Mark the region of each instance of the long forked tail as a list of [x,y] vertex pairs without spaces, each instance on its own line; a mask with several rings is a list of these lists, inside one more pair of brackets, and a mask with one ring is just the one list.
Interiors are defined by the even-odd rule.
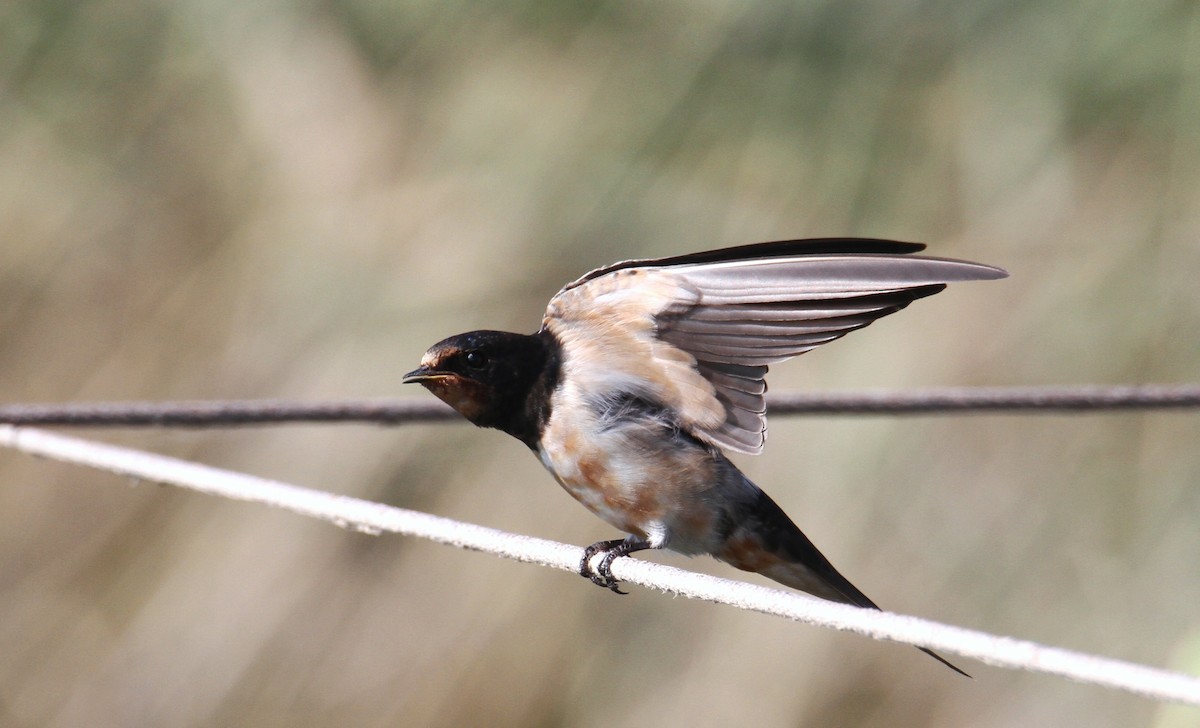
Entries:
[[[880,611],[878,606],[833,567],[828,560],[765,492],[755,488],[758,494],[753,503],[748,503],[734,520],[737,525],[725,540],[720,553],[714,554],[717,558],[738,568],[759,573],[787,586],[830,600]],[[973,677],[929,648],[917,647],[921,651],[964,677]]]

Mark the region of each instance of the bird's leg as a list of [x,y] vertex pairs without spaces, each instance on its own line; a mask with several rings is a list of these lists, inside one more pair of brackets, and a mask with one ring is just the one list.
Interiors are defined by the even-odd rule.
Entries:
[[[588,578],[594,583],[618,594],[627,594],[619,589],[619,581],[611,574],[611,565],[614,559],[625,556],[637,551],[653,548],[648,541],[631,538],[617,539],[598,542],[586,547],[579,569],[580,574]],[[593,569],[590,562],[593,557],[600,553],[604,554],[598,568]]]

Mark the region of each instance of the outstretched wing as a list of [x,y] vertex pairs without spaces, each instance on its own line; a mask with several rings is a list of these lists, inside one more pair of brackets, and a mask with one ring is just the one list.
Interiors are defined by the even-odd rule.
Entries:
[[656,260],[627,261],[598,269],[567,285],[551,300],[542,326],[563,343],[565,375],[586,391],[609,397],[631,392],[671,408],[691,434],[721,448],[752,454],[761,452],[766,432],[765,381],[768,365],[794,357],[907,306],[912,301],[941,291],[948,282],[1004,278],[1007,274],[998,268],[963,261],[909,256],[924,245],[867,239],[823,239],[758,244]]

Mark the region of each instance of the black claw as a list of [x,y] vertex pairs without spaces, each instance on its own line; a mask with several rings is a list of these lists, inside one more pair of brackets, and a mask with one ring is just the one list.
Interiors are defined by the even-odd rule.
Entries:
[[[640,550],[651,548],[646,541],[631,541],[623,539],[598,542],[586,547],[579,568],[579,573],[588,578],[595,584],[608,589],[617,594],[628,594],[619,588],[619,581],[611,574],[611,564],[615,559]],[[591,561],[594,556],[601,553],[605,554],[598,567],[594,571],[591,565]]]
[[597,554],[603,552],[608,553],[622,543],[623,539],[616,539],[614,540],[602,541],[594,543],[586,547],[578,569],[580,575],[594,579],[595,575],[590,565],[591,559]]
[[628,594],[619,588],[619,582],[611,573],[611,565],[615,558],[626,554],[620,553],[621,548],[617,547],[607,552],[602,559],[597,570],[598,574],[606,583],[605,585],[613,592],[619,594]]
[[579,566],[579,573],[583,576],[589,578],[594,584],[611,590],[617,593],[622,593],[617,586],[617,582],[612,576],[610,571],[603,567],[599,570],[593,570],[591,566],[591,560],[597,553],[606,553],[605,561],[609,561],[608,555],[613,553],[624,541],[619,539],[598,542],[586,547]]

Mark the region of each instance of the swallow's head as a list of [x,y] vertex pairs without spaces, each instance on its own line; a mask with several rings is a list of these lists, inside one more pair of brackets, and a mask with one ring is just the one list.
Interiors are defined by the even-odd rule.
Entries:
[[[536,392],[548,394],[557,379],[558,359],[548,336],[541,334],[528,335],[482,330],[453,336],[435,344],[424,354],[419,368],[404,375],[403,383],[419,383],[476,425],[501,429],[525,440],[523,417],[541,417],[543,403],[530,396]],[[544,385],[539,388],[533,386],[540,382]]]

